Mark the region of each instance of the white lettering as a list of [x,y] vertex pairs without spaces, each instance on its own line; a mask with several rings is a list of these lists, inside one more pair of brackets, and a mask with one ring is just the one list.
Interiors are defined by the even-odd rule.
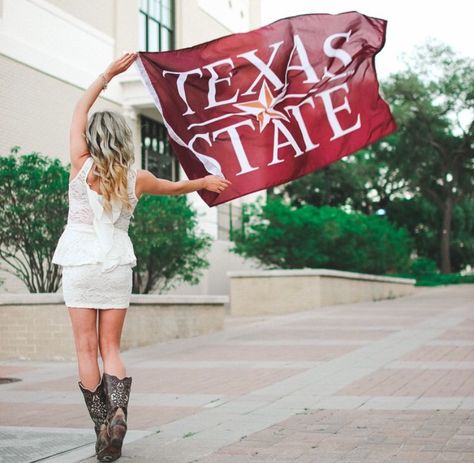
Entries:
[[[344,67],[348,66],[352,62],[352,57],[345,51],[341,49],[335,48],[331,45],[333,40],[339,38],[345,38],[346,43],[349,39],[352,31],[345,33],[337,33],[330,36],[326,38],[323,45],[323,49],[326,55],[330,58],[337,58],[343,63]],[[324,72],[324,77],[329,77],[333,80],[346,75],[346,73],[340,74],[342,75],[337,75],[329,71],[326,66]]]
[[[278,150],[283,147],[291,145],[295,152],[295,157],[304,154],[301,150],[293,137],[287,127],[285,127],[281,121],[276,119],[271,119],[274,126],[274,135],[273,152],[273,156],[272,160],[268,165],[268,166],[276,164],[283,162],[284,161],[278,158]],[[279,135],[280,131],[283,134],[287,141],[286,142],[278,143],[279,139]]]
[[248,157],[245,151],[236,128],[243,126],[250,126],[254,131],[255,129],[252,120],[246,120],[221,129],[219,129],[213,132],[213,139],[216,140],[218,136],[222,133],[228,133],[230,137],[231,142],[235,152],[241,169],[242,170],[235,175],[241,175],[259,169],[258,167],[252,167],[249,163]]
[[347,129],[342,129],[342,128],[336,116],[337,113],[344,110],[351,114],[351,109],[348,103],[346,96],[344,96],[344,103],[338,107],[334,107],[331,98],[331,94],[341,89],[348,93],[348,87],[346,83],[340,85],[315,95],[315,97],[321,97],[322,101],[323,101],[327,117],[333,131],[333,137],[329,140],[333,140],[361,128],[360,115],[358,113],[356,123]]
[[229,58],[212,63],[208,65],[204,66],[204,68],[208,69],[211,75],[209,82],[208,100],[209,104],[205,109],[209,109],[209,108],[237,101],[239,90],[236,92],[232,98],[226,100],[216,101],[216,85],[221,82],[226,82],[230,87],[230,81],[232,76],[232,72],[229,72],[228,77],[220,78],[218,74],[214,68],[226,64],[233,68],[234,66],[233,61]]
[[310,63],[306,50],[299,36],[294,34],[294,47],[290,55],[292,57],[294,52],[297,51],[300,61],[301,65],[288,65],[286,73],[291,70],[302,71],[306,74],[307,79],[302,83],[315,83],[320,82],[313,68]]
[[199,137],[204,140],[212,147],[211,141],[210,140],[209,133],[204,133],[202,134],[196,134],[189,142],[187,146],[193,153],[202,163],[206,169],[209,173],[213,173],[214,175],[218,175],[218,173],[222,173],[222,168],[217,160],[209,156],[203,154],[199,152],[194,149],[194,144]]
[[301,106],[308,104],[314,109],[315,105],[313,97],[308,97],[299,104],[294,106],[290,105],[285,107],[285,111],[291,111],[298,124],[300,130],[305,144],[305,152],[309,151],[316,148],[320,146],[320,143],[316,144],[311,141],[308,131],[301,113]]
[[184,72],[177,72],[165,70],[163,72],[163,78],[167,74],[174,74],[178,75],[177,83],[177,87],[179,95],[186,105],[187,109],[182,115],[194,114],[196,112],[192,110],[187,101],[184,85],[188,76],[192,74],[197,74],[202,78],[202,71],[198,68],[192,70]]
[[264,75],[274,86],[275,90],[282,88],[284,84],[274,72],[270,69],[270,65],[271,65],[276,54],[283,41],[281,41],[270,45],[273,51],[267,63],[264,62],[258,57],[254,54],[259,50],[253,50],[236,56],[243,57],[260,70],[260,73],[252,84],[242,95],[246,95],[255,94],[254,88],[259,81]]

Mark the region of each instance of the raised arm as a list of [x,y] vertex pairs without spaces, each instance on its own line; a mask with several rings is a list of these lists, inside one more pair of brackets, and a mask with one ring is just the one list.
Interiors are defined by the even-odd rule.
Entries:
[[103,88],[114,76],[123,72],[129,67],[137,57],[137,53],[125,53],[118,59],[113,61],[102,74],[97,77],[81,96],[74,107],[70,129],[70,154],[71,164],[75,167],[82,165],[81,158],[87,151],[88,147],[86,143],[85,135],[88,119],[88,112],[98,97]]
[[155,195],[178,195],[192,192],[204,189],[215,192],[220,193],[226,189],[232,183],[226,179],[212,175],[193,180],[183,180],[175,182],[158,178],[153,174],[147,170],[138,170],[136,192],[138,198],[144,193]]

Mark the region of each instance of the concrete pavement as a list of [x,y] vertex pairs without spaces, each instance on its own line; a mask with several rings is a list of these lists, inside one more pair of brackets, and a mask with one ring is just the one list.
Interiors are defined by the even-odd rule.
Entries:
[[[387,301],[336,306],[275,317],[228,317],[225,331],[206,336],[164,343],[123,353],[133,382],[129,411],[129,432],[121,461],[173,463],[194,463],[295,462],[299,463],[364,462],[474,462],[474,285],[462,285],[420,290],[413,296]],[[75,363],[0,362],[0,377],[18,378],[22,381],[0,385],[0,462],[17,463],[42,461],[50,463],[94,462],[93,451],[94,434],[78,388]]]

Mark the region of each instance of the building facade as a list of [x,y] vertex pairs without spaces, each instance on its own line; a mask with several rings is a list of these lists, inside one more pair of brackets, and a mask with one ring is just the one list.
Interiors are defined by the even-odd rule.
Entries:
[[[260,22],[260,0],[98,0],[87,2],[72,0],[0,0],[0,155],[8,155],[12,146],[20,146],[20,154],[35,151],[62,160],[65,165],[69,163],[69,126],[74,105],[82,92],[111,62],[125,51],[162,51],[187,47],[225,35],[258,27]],[[91,112],[105,109],[117,111],[124,115],[133,133],[134,139],[136,167],[150,170],[158,177],[174,180],[185,177],[171,151],[160,115],[145,88],[133,64],[126,72],[114,78],[98,99]],[[215,239],[210,272],[227,255],[229,231],[239,219],[242,201],[253,200],[253,195],[210,209],[194,192],[190,198],[199,215],[199,227]],[[185,292],[220,293],[220,287],[211,288],[212,276],[206,275],[200,287],[192,289],[181,288]],[[16,283],[2,271],[0,277],[8,279],[2,290],[22,290],[22,282]],[[242,268],[246,265],[234,256],[227,257],[234,262],[233,268]]]

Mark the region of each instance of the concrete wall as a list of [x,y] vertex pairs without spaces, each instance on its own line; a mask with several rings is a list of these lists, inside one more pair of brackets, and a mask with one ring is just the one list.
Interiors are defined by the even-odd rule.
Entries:
[[[21,146],[20,154],[36,151],[52,158],[60,158],[65,164],[69,163],[69,127],[72,116],[74,105],[83,91],[81,88],[53,77],[32,67],[0,54],[0,76],[1,100],[0,123],[1,130],[0,143],[0,155],[9,155],[10,148],[15,145]],[[112,101],[99,97],[94,107],[94,111],[105,110],[121,111],[121,107]]]
[[[67,360],[75,358],[74,344],[68,311],[61,296],[57,294],[12,294],[10,295],[0,295],[0,359],[16,358],[40,360]],[[122,350],[178,338],[193,337],[223,329],[225,306],[228,302],[227,297],[184,297],[177,297],[146,295],[132,295],[131,304],[127,314],[122,340]]]
[[55,6],[79,19],[111,36],[115,36],[115,24],[114,24],[116,4],[125,3],[131,4],[138,9],[138,0],[134,1],[127,0],[126,2],[111,0],[89,1],[65,0],[51,0],[43,1],[33,0],[38,3],[48,3]]
[[386,299],[412,294],[414,290],[415,280],[385,277],[332,270],[281,270],[238,272],[229,272],[230,282],[230,310],[233,315],[279,314],[304,310],[309,310],[331,305]]

